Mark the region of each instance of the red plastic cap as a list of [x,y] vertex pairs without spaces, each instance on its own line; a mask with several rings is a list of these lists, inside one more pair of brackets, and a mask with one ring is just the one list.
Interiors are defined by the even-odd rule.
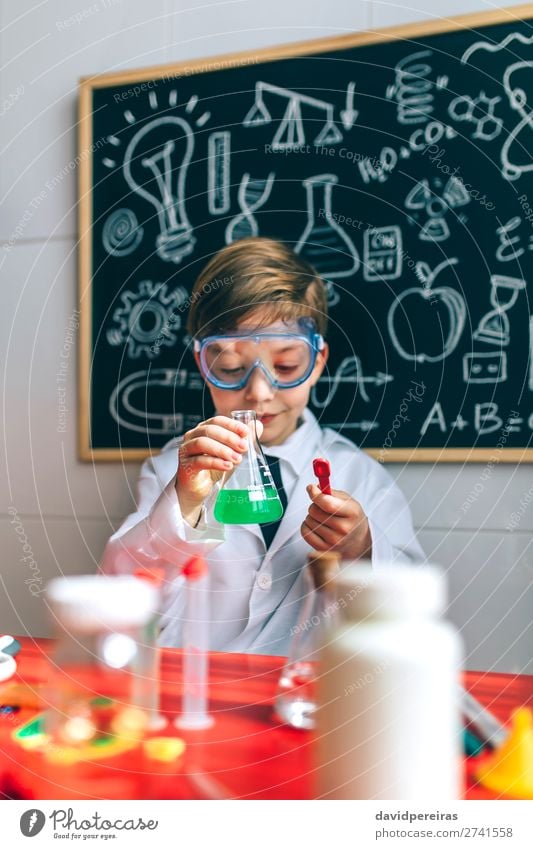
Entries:
[[158,585],[163,583],[165,576],[165,569],[161,567],[146,568],[138,567],[133,572],[134,577],[139,578],[153,584]]
[[316,458],[313,462],[313,467],[314,473],[317,477],[322,478],[326,478],[330,476],[331,472],[329,461],[323,458]]
[[182,573],[188,581],[192,581],[197,580],[204,576],[207,572],[207,565],[203,557],[196,555],[189,559],[182,569]]

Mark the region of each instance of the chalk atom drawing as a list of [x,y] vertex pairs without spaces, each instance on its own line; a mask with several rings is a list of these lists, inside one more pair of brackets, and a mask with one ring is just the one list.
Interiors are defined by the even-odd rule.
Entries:
[[129,255],[137,248],[141,241],[143,236],[143,229],[139,224],[136,216],[132,210],[125,208],[121,208],[111,213],[104,224],[102,235],[102,240],[104,248],[108,254],[119,257]]
[[533,146],[533,111],[528,102],[528,91],[533,92],[533,62],[524,61],[515,63],[507,68],[504,74],[503,87],[509,99],[511,107],[521,115],[521,120],[506,137],[501,151],[502,173],[505,179],[512,181],[517,179],[533,169],[533,159],[531,155],[531,150]]

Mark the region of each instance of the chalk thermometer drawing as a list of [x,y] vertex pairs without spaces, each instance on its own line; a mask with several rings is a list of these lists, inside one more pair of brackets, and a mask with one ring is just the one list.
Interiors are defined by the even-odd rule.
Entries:
[[230,207],[230,167],[231,145],[231,133],[227,131],[213,132],[208,139],[208,169],[207,173],[208,183],[208,204],[209,212],[213,215],[221,215],[227,213]]

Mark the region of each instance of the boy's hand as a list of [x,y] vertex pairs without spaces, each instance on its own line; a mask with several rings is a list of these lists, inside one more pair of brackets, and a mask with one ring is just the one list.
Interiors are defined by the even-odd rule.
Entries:
[[332,495],[324,495],[316,485],[308,485],[307,490],[312,502],[309,508],[307,516],[301,527],[302,536],[309,545],[318,551],[336,551],[345,559],[356,559],[371,556],[372,544],[368,520],[360,504],[347,493],[339,490],[332,490]]
[[[215,482],[219,480],[225,472],[231,472],[240,463],[247,446],[246,439],[248,432],[247,426],[229,417],[218,415],[199,424],[193,429],[185,433],[179,449],[179,462],[176,480],[176,489],[182,513],[190,524],[195,525],[198,519],[203,501],[210,493]],[[263,429],[258,421],[257,428],[259,437]]]

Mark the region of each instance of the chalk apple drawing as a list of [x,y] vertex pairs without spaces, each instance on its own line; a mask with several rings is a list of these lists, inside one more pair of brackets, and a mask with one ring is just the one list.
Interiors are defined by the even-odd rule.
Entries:
[[[389,310],[387,322],[391,339],[395,349],[402,358],[420,363],[442,361],[455,350],[464,328],[466,317],[466,305],[462,296],[452,288],[445,286],[433,288],[433,284],[440,273],[445,267],[455,265],[458,261],[456,257],[442,262],[432,270],[426,262],[416,262],[416,273],[423,286],[409,288],[398,295]],[[445,335],[446,328],[443,329],[442,342],[442,350],[429,353],[417,349],[415,337],[417,322],[409,320],[410,308],[419,309],[420,297],[428,303],[430,309],[441,304],[446,308],[449,319],[449,326]],[[412,343],[412,350],[407,350],[398,337],[397,327],[400,318],[409,322],[409,333]]]

